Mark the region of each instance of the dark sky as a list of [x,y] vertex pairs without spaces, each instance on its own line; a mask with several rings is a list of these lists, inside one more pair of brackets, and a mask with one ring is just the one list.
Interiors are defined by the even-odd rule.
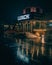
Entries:
[[17,17],[17,15],[21,14],[23,9],[27,7],[34,6],[41,7],[44,11],[46,14],[46,18],[48,19],[52,19],[52,1],[50,0],[1,0],[0,3],[0,24],[1,22],[6,23],[13,23],[14,21],[14,24]]

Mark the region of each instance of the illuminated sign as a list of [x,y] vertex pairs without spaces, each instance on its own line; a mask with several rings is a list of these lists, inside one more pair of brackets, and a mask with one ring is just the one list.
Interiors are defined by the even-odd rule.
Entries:
[[34,7],[32,7],[31,10],[31,12],[36,12],[36,8]]
[[30,19],[28,18],[30,18],[30,14],[25,14],[27,15],[22,15],[17,17],[18,22],[20,20]]

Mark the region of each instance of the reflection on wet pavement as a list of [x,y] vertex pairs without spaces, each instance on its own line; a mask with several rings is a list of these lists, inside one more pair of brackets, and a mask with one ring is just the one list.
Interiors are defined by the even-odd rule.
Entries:
[[7,43],[5,45],[11,49],[12,49],[14,57],[15,57],[15,62],[19,64],[20,65],[22,64],[19,63],[24,63],[21,65],[25,64],[23,65],[25,65],[26,62],[28,65],[30,64],[31,65],[35,65],[33,64],[38,65],[42,65],[46,64],[47,65],[51,65],[52,61],[52,46],[50,45],[45,45],[45,44],[48,44],[46,43],[45,43],[43,47],[43,44],[41,43],[39,43],[37,44],[30,39],[19,39],[15,38],[13,39],[12,37],[12,41],[5,39],[8,40],[4,42]]
[[[46,63],[44,62],[48,63],[47,62],[51,63],[52,55],[52,50],[51,46],[44,46],[37,44],[37,45],[31,41],[28,40],[30,39],[24,39],[23,42],[20,38],[19,40],[17,39],[16,38],[16,42],[18,46],[17,49],[17,57],[18,57],[23,61],[27,62],[31,62],[29,60],[33,61],[39,63],[37,62],[42,63]],[[29,42],[30,42],[30,43],[29,44]],[[19,56],[20,56],[21,57],[19,57]],[[26,61],[25,60],[26,58]]]

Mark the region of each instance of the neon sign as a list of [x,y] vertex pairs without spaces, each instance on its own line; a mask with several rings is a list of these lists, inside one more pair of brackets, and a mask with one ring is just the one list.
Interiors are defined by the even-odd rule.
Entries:
[[17,19],[18,21],[28,19],[30,18],[30,14],[25,14],[27,15],[22,15],[17,17]]

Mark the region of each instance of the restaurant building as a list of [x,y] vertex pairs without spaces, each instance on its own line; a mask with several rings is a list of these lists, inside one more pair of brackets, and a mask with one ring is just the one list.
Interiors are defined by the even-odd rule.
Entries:
[[44,34],[45,34],[47,26],[46,27],[47,21],[44,20],[44,16],[43,11],[41,8],[35,7],[27,7],[29,8],[25,8],[23,11],[22,15],[21,15],[17,17],[17,22],[18,20],[17,24],[16,24],[18,29],[16,30],[19,32],[25,33],[26,32],[35,33],[33,34],[38,33],[39,35]]

